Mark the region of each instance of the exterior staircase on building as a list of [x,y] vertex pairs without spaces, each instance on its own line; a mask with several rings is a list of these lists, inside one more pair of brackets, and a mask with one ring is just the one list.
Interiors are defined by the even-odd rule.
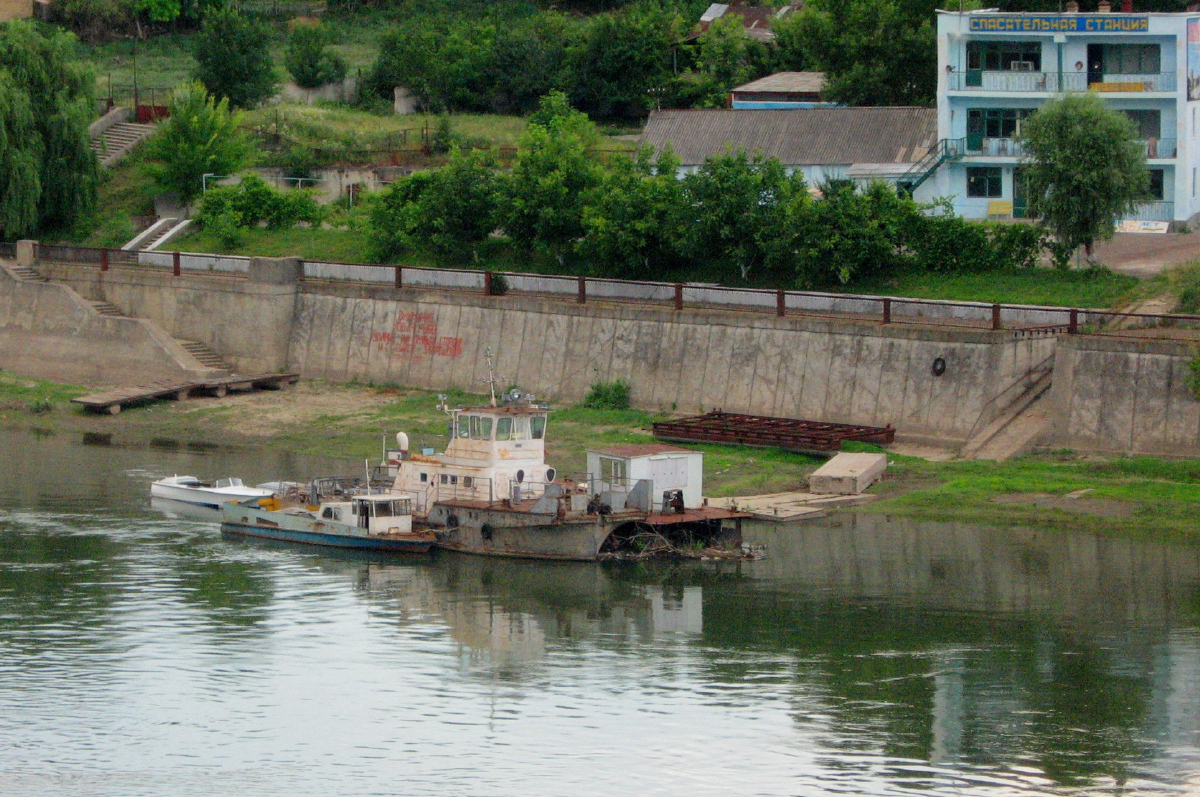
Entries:
[[210,368],[233,372],[233,367],[218,354],[202,342],[176,339],[179,344],[202,364]]
[[155,126],[151,124],[141,124],[125,122],[119,122],[91,139],[91,148],[96,154],[102,166],[110,166],[117,162],[142,141],[154,132]]
[[10,271],[23,281],[30,282],[49,282],[49,279],[35,269],[29,266],[17,264],[11,264]]
[[944,163],[960,160],[965,152],[966,138],[957,139],[941,139],[926,154],[923,158],[912,166],[908,172],[897,180],[897,188],[911,196],[917,188],[934,175]]

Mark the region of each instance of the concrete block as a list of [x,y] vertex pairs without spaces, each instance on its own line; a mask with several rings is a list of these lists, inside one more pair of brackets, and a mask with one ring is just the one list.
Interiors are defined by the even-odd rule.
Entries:
[[853,495],[862,493],[885,473],[888,457],[884,454],[860,453],[839,453],[809,477],[809,488],[811,492],[820,494]]
[[38,242],[33,240],[18,240],[16,247],[16,260],[19,265],[29,267],[33,267],[36,261],[35,252]]
[[248,268],[248,277],[250,282],[275,285],[294,285],[299,283],[303,274],[303,268],[302,261],[296,257],[276,258],[255,257],[250,260]]

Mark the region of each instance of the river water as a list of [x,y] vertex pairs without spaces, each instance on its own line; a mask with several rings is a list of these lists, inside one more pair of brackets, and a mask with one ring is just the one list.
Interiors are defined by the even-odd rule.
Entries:
[[76,437],[0,434],[0,794],[7,795],[809,795],[832,794],[1036,795],[1200,793],[1200,546],[1096,535],[846,516],[794,526],[753,525],[747,536],[767,544],[767,559],[747,563],[602,565],[493,560],[460,555],[390,558],[224,538],[211,522],[166,516],[148,506],[148,481],[175,472],[262,480],[316,474],[334,465],[276,454],[192,450],[165,440],[148,449],[85,445]]

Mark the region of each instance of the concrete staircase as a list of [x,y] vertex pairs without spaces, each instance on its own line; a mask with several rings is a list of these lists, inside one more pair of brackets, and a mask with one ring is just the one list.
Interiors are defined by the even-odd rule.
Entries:
[[172,216],[161,218],[122,247],[123,251],[153,251],[180,236],[190,225],[192,221]]
[[102,166],[111,166],[127,154],[142,141],[154,132],[155,126],[151,124],[141,124],[126,122],[119,122],[111,126],[91,139],[91,148],[96,154]]
[[124,312],[114,305],[105,301],[89,301],[96,312],[100,315],[108,317],[127,317]]
[[176,339],[179,344],[202,364],[210,368],[233,372],[233,367],[218,354],[202,342]]
[[1053,379],[1053,358],[1051,357],[1031,373],[1032,378],[1004,408],[992,422],[971,437],[960,452],[960,458],[967,459],[1003,461],[1028,452],[1049,428],[1049,414],[1041,403],[1051,388]]
[[11,272],[21,280],[27,282],[49,282],[49,279],[32,267],[13,263],[9,267]]

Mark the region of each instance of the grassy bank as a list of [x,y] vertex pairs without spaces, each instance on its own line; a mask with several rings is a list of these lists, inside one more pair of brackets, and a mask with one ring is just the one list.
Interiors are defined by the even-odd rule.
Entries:
[[1040,268],[1013,271],[972,274],[911,273],[883,280],[861,281],[849,284],[842,289],[847,292],[878,294],[919,298],[1011,304],[1026,304],[1094,308],[1106,308],[1119,305],[1137,293],[1139,286],[1138,278],[1101,269],[1073,271]]
[[[290,390],[178,402],[161,402],[113,416],[84,415],[67,402],[85,389],[0,374],[0,428],[30,431],[40,435],[109,435],[114,444],[195,447],[219,445],[248,450],[275,449],[356,461],[378,458],[383,443],[397,431],[406,431],[415,446],[443,449],[446,442],[446,416],[435,409],[436,394],[399,388],[303,382]],[[1088,529],[1120,533],[1159,534],[1190,538],[1200,536],[1194,508],[1200,503],[1200,460],[1172,461],[1149,457],[1109,458],[1062,452],[1040,454],[1007,463],[956,461],[933,462],[890,451],[887,480],[873,490],[882,500],[855,511],[880,512],[933,520]],[[711,496],[746,495],[803,489],[806,477],[823,459],[773,450],[705,445],[705,493]],[[638,411],[609,411],[570,406],[552,412],[547,459],[564,473],[584,471],[586,449],[616,444],[651,442],[650,426],[660,416]],[[484,397],[451,392],[451,405],[481,403]],[[880,450],[869,446],[851,446],[859,450]]]

